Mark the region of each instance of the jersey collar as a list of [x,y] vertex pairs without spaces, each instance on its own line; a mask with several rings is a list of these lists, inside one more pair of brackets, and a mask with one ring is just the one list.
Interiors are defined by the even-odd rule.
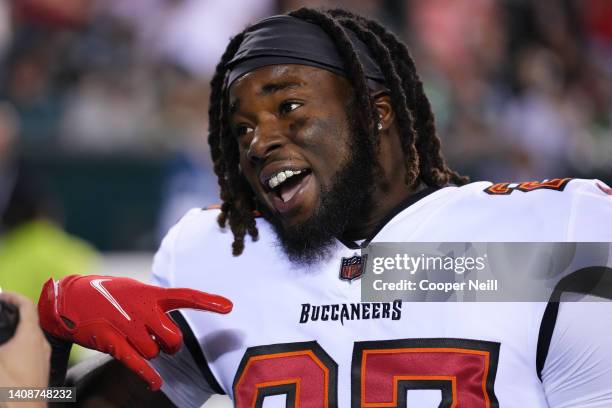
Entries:
[[364,249],[374,238],[394,217],[407,208],[434,192],[441,188],[436,186],[431,186],[423,189],[409,196],[409,197],[402,201],[387,214],[376,227],[370,235],[363,241],[360,244],[354,241],[338,239],[343,245],[350,249]]

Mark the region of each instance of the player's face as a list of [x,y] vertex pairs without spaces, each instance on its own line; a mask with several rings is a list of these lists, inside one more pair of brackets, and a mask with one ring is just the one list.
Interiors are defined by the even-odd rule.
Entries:
[[347,105],[350,98],[350,87],[345,79],[322,69],[299,65],[275,65],[261,68],[247,74],[236,81],[230,89],[231,126],[239,146],[241,168],[257,197],[286,229],[309,221],[321,204],[323,192],[331,190],[338,172],[350,158],[350,129],[347,118]]

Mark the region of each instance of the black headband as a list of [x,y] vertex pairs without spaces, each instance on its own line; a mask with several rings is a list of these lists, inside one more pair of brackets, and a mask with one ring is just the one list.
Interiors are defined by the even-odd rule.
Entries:
[[[277,15],[262,20],[249,28],[238,50],[234,56],[226,65],[229,70],[228,87],[241,76],[258,68],[271,65],[286,64],[294,64],[307,65],[325,69],[340,75],[346,76],[347,74],[343,60],[336,48],[333,41],[325,31],[315,24],[287,15]],[[370,85],[372,80],[378,83],[378,87],[385,82],[383,73],[365,44],[350,30],[346,30],[364,70],[364,73]]]

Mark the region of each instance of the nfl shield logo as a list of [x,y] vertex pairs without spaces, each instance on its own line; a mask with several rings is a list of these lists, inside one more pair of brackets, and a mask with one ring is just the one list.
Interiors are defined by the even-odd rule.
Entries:
[[360,277],[363,273],[363,269],[365,266],[367,258],[367,255],[360,256],[356,255],[348,258],[343,257],[341,261],[340,275],[340,279],[349,280],[349,281]]

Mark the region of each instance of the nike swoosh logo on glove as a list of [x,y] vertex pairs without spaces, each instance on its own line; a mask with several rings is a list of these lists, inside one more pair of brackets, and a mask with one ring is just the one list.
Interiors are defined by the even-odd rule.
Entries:
[[110,294],[106,288],[102,286],[102,282],[112,280],[110,279],[95,279],[90,281],[90,285],[106,298],[128,321],[132,321],[130,317],[115,298]]

